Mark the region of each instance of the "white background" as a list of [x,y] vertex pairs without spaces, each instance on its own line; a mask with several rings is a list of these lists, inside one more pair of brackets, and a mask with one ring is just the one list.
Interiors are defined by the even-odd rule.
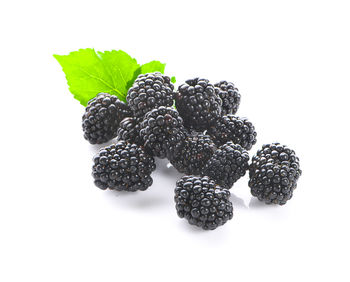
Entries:
[[[350,25],[348,1],[132,1],[128,4],[120,1],[8,1],[1,4],[0,16],[1,32],[1,104],[0,254],[0,281],[261,281],[349,281],[349,220],[350,210],[349,159]],[[81,119],[84,109],[69,93],[64,74],[52,54],[65,54],[87,46],[100,50],[123,49],[143,63],[156,59],[167,63],[166,74],[177,76],[178,84],[190,77],[203,76],[214,82],[223,79],[234,81],[243,96],[238,115],[248,117],[255,125],[258,135],[258,142],[249,153],[254,154],[263,144],[278,141],[293,148],[300,157],[303,172],[292,200],[282,207],[266,206],[251,198],[246,176],[231,188],[235,217],[224,226],[210,232],[199,230],[177,217],[173,200],[174,182],[181,176],[164,161],[157,161],[157,171],[153,173],[154,183],[148,191],[131,194],[100,190],[94,186],[91,175],[92,157],[100,146],[91,146],[82,138]]]

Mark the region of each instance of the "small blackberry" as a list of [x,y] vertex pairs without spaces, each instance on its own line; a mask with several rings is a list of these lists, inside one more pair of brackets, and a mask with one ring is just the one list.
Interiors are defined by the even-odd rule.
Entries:
[[101,149],[98,154],[94,158],[94,163],[92,171],[92,174],[95,180],[95,185],[104,190],[108,188],[113,190],[133,192],[139,190],[143,191],[152,185],[153,181],[150,175],[156,169],[154,158],[145,153],[145,151],[139,146],[135,144],[131,144],[124,141],[118,141],[117,143]]
[[130,108],[116,97],[107,93],[99,93],[97,96],[89,101],[84,114],[82,118],[82,125],[84,133],[84,138],[92,144],[99,144],[104,143],[112,139],[117,136],[117,131],[120,121],[126,117],[132,115]]
[[187,219],[190,224],[203,228],[205,230],[213,230],[224,224],[233,217],[233,206],[229,199],[231,193],[226,189],[222,188],[213,181],[213,180],[206,176],[202,177],[197,177],[192,175],[188,176],[186,175],[181,178],[176,184],[174,201],[175,200],[178,217]]
[[195,78],[187,81],[179,87],[175,95],[175,99],[176,107],[184,121],[184,125],[188,128],[192,128],[198,130],[205,130],[210,125],[214,123],[217,118],[221,115],[221,107],[222,101],[215,93],[214,87],[207,79]]
[[241,145],[245,150],[250,150],[257,140],[256,139],[257,134],[253,125],[248,119],[236,117],[230,114],[225,116],[218,118],[217,123],[208,129],[208,134],[212,137],[214,142],[219,146],[231,140],[233,143]]
[[198,175],[201,173],[202,169],[207,162],[211,157],[217,148],[209,136],[201,133],[197,135],[188,134],[184,141],[176,145],[170,159],[171,164],[176,168],[179,172],[189,174]]
[[252,159],[249,172],[250,177],[249,184],[252,195],[256,197],[267,204],[275,204],[284,205],[288,200],[292,198],[294,189],[297,187],[297,182],[302,172],[299,167],[299,158],[296,156],[294,151],[279,143],[274,143],[272,144],[268,144],[263,146]]
[[183,141],[185,137],[185,130],[183,126],[183,121],[176,110],[174,108],[164,107],[162,106],[158,108],[151,111],[146,114],[142,123],[141,124],[140,136],[144,144],[145,149],[152,155],[160,158],[164,158],[168,156],[170,152],[172,152],[175,145]]
[[139,135],[141,122],[142,122],[142,119],[138,119],[133,117],[127,117],[121,121],[119,127],[117,131],[118,139],[127,141],[130,143],[134,143],[139,145],[143,145],[143,142]]
[[221,81],[218,83],[214,84],[216,94],[221,98],[222,102],[222,115],[232,114],[236,113],[240,104],[241,98],[241,96],[238,90],[233,83],[225,81]]
[[210,177],[216,181],[220,185],[225,188],[230,189],[237,180],[244,176],[249,167],[249,155],[247,151],[243,149],[240,145],[232,143],[231,140],[218,148],[217,150],[209,160],[203,170],[202,175],[206,175]]
[[128,91],[126,99],[136,118],[142,117],[148,112],[153,109],[157,108],[161,106],[169,107],[173,105],[174,95],[174,86],[171,82],[169,77],[164,75],[159,72],[154,72],[156,73],[141,74],[138,76],[133,85]]

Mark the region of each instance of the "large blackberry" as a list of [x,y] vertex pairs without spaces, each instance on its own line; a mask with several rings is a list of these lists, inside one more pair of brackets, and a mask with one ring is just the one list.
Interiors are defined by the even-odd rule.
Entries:
[[240,178],[244,176],[249,167],[249,155],[247,151],[243,149],[240,145],[232,143],[231,140],[218,148],[217,150],[209,160],[203,170],[202,175],[206,175],[210,177],[216,181],[220,185],[225,188],[230,189],[236,181]]
[[129,107],[115,96],[111,95],[107,93],[99,93],[97,96],[89,101],[84,114],[82,118],[82,125],[84,133],[84,138],[92,144],[99,144],[104,143],[112,139],[117,136],[117,131],[119,124],[121,120],[128,116],[132,116],[132,113]]
[[297,181],[302,172],[299,167],[299,160],[294,151],[279,143],[274,143],[272,144],[268,144],[263,146],[252,159],[249,174],[250,176],[249,185],[252,195],[256,197],[267,204],[276,204],[283,205],[293,196],[293,192],[297,185]]
[[188,134],[183,142],[176,145],[170,159],[171,164],[176,168],[179,172],[189,174],[198,175],[201,173],[202,169],[207,162],[211,157],[215,151],[216,147],[210,136],[199,133],[198,135]]
[[156,168],[154,158],[145,153],[145,151],[139,146],[135,144],[131,144],[124,141],[118,141],[117,143],[101,149],[98,154],[94,158],[94,163],[92,171],[92,174],[95,180],[95,185],[103,190],[108,188],[120,191],[128,191],[133,192],[139,190],[146,190],[150,185],[151,187],[153,181],[150,175]]
[[179,180],[177,181],[175,191],[175,200],[177,213],[180,218],[186,218],[190,224],[200,227],[206,230],[212,230],[224,224],[233,217],[233,206],[229,199],[231,193],[226,189],[222,188],[207,176],[201,177],[191,176],[184,176]]
[[161,106],[157,109],[152,110],[146,114],[142,123],[141,124],[140,136],[144,144],[145,149],[151,154],[157,157],[162,158],[169,156],[169,153],[172,152],[175,145],[183,141],[185,137],[185,130],[183,126],[183,121],[179,114],[175,109]]
[[129,105],[133,112],[135,117],[141,117],[151,110],[157,108],[161,106],[169,107],[173,105],[174,95],[174,86],[171,82],[169,77],[157,72],[154,73],[142,74],[138,76],[133,85],[128,91],[126,99]]
[[233,143],[241,145],[245,150],[250,150],[257,140],[256,139],[257,134],[253,125],[247,118],[240,118],[229,114],[230,115],[223,116],[218,119],[216,124],[211,126],[208,130],[208,134],[212,137],[214,142],[218,145],[222,145],[228,141],[232,141]]
[[139,145],[143,145],[143,142],[139,135],[140,129],[140,125],[143,119],[131,117],[127,117],[121,121],[119,127],[117,131],[118,139],[127,141],[130,143],[134,143]]
[[222,115],[232,114],[236,113],[240,104],[241,96],[238,90],[233,83],[225,81],[221,81],[218,83],[214,84],[216,94],[221,98],[222,102]]
[[176,107],[184,121],[184,125],[188,128],[192,128],[198,130],[205,130],[210,125],[214,123],[216,119],[221,115],[221,108],[222,100],[216,95],[213,84],[212,86],[207,79],[197,78],[188,80],[179,87],[175,95],[175,99]]

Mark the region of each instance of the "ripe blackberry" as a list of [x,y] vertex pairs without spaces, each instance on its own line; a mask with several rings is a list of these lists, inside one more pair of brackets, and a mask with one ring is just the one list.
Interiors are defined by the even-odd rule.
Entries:
[[142,74],[138,76],[133,85],[128,91],[126,99],[128,103],[134,114],[134,116],[138,118],[144,116],[148,112],[153,109],[157,108],[161,106],[169,107],[173,105],[174,95],[174,86],[171,82],[169,77],[157,72],[154,73]]
[[160,158],[164,158],[168,156],[172,152],[175,145],[183,141],[185,137],[185,130],[183,126],[183,121],[176,110],[174,108],[164,107],[162,106],[157,109],[152,110],[146,114],[141,125],[140,136],[144,144],[145,149],[152,155]]
[[241,96],[238,90],[233,83],[225,81],[221,81],[218,83],[214,84],[216,94],[221,98],[222,102],[222,115],[232,114],[236,113],[240,104]]
[[233,143],[241,145],[245,150],[250,150],[257,140],[256,139],[257,134],[253,125],[248,119],[236,117],[230,114],[225,116],[218,118],[217,123],[208,129],[208,134],[212,137],[214,142],[219,146],[231,140]]
[[196,78],[185,81],[187,82],[181,85],[175,95],[175,99],[176,107],[184,121],[184,125],[188,128],[192,128],[198,130],[205,130],[210,125],[214,123],[217,118],[221,115],[221,107],[222,101],[215,93],[214,87],[207,79],[197,78]]
[[233,206],[229,199],[231,193],[226,189],[222,188],[213,181],[213,180],[206,176],[202,177],[197,177],[192,175],[188,176],[186,175],[181,178],[176,184],[174,201],[175,200],[178,217],[187,219],[190,224],[203,228],[205,230],[213,230],[224,224],[233,217]]
[[256,197],[267,204],[275,204],[284,205],[288,200],[292,198],[294,189],[297,187],[297,182],[302,172],[299,167],[299,160],[294,151],[279,143],[275,143],[269,144],[263,146],[252,159],[249,172],[250,177],[249,184],[252,195]]
[[121,101],[115,96],[111,95],[107,93],[99,93],[97,96],[89,101],[84,114],[82,118],[82,125],[84,133],[84,138],[92,144],[99,144],[104,143],[112,139],[117,136],[117,131],[120,121],[126,117],[132,115],[131,109],[127,105]]
[[138,119],[133,117],[127,117],[121,121],[119,127],[117,131],[118,139],[127,141],[131,143],[137,144],[142,146],[143,142],[139,135],[140,129],[140,125],[142,121],[142,119]]
[[204,166],[214,153],[216,149],[215,143],[211,140],[210,136],[201,133],[197,135],[188,134],[183,142],[176,145],[173,152],[170,158],[171,163],[179,172],[188,174],[199,175],[201,172]]
[[153,181],[150,175],[156,169],[154,158],[146,154],[142,147],[135,144],[131,144],[124,141],[118,141],[117,143],[101,149],[98,154],[94,158],[94,163],[92,171],[92,174],[95,180],[94,182],[97,187],[104,190],[108,188],[113,190],[133,192],[139,190],[143,191],[152,185]]
[[217,150],[209,160],[203,170],[202,175],[206,175],[210,177],[215,180],[218,184],[227,189],[230,189],[236,181],[240,178],[244,176],[249,167],[249,156],[248,152],[239,145],[230,141],[222,145]]

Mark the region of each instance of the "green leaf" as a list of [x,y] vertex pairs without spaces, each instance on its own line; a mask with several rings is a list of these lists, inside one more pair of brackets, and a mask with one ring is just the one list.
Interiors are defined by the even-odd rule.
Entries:
[[88,101],[96,96],[100,92],[107,92],[118,97],[121,101],[126,101],[126,96],[128,88],[128,82],[133,79],[135,73],[140,67],[137,61],[121,50],[117,51],[116,50],[96,53],[94,49],[88,49],[90,48],[72,52],[67,55],[54,55],[54,56],[60,64],[66,75],[67,82],[69,86],[69,90],[82,105],[86,106]]
[[172,76],[171,78],[171,82],[174,83],[176,83],[176,79],[175,76]]
[[127,84],[127,87],[128,89],[131,88],[134,82],[138,76],[140,73],[141,75],[141,69],[140,67],[136,70],[135,71],[133,77]]
[[[121,100],[126,102],[126,98],[127,92],[139,74],[158,72],[164,73],[165,64],[158,61],[152,61],[141,66],[137,62],[136,60],[123,51],[116,51],[116,50],[101,52],[97,52],[93,49],[88,48],[72,52],[67,55],[53,55],[60,64],[66,76],[70,91],[74,96],[82,105],[86,106],[89,100],[93,98],[100,92],[106,92],[116,96]],[[177,80],[173,76],[170,81],[174,82]]]
[[151,62],[144,64],[140,67],[140,73],[143,74],[155,72],[160,72],[164,74],[164,72],[166,64],[158,61],[151,61]]
[[136,60],[130,56],[126,52],[119,50],[120,51],[111,50],[113,51],[98,52],[100,55],[102,60],[107,68],[111,74],[112,79],[116,88],[119,92],[123,94],[122,98],[117,95],[121,100],[126,101],[126,95],[129,88],[128,83],[134,76],[135,71],[140,67]]

